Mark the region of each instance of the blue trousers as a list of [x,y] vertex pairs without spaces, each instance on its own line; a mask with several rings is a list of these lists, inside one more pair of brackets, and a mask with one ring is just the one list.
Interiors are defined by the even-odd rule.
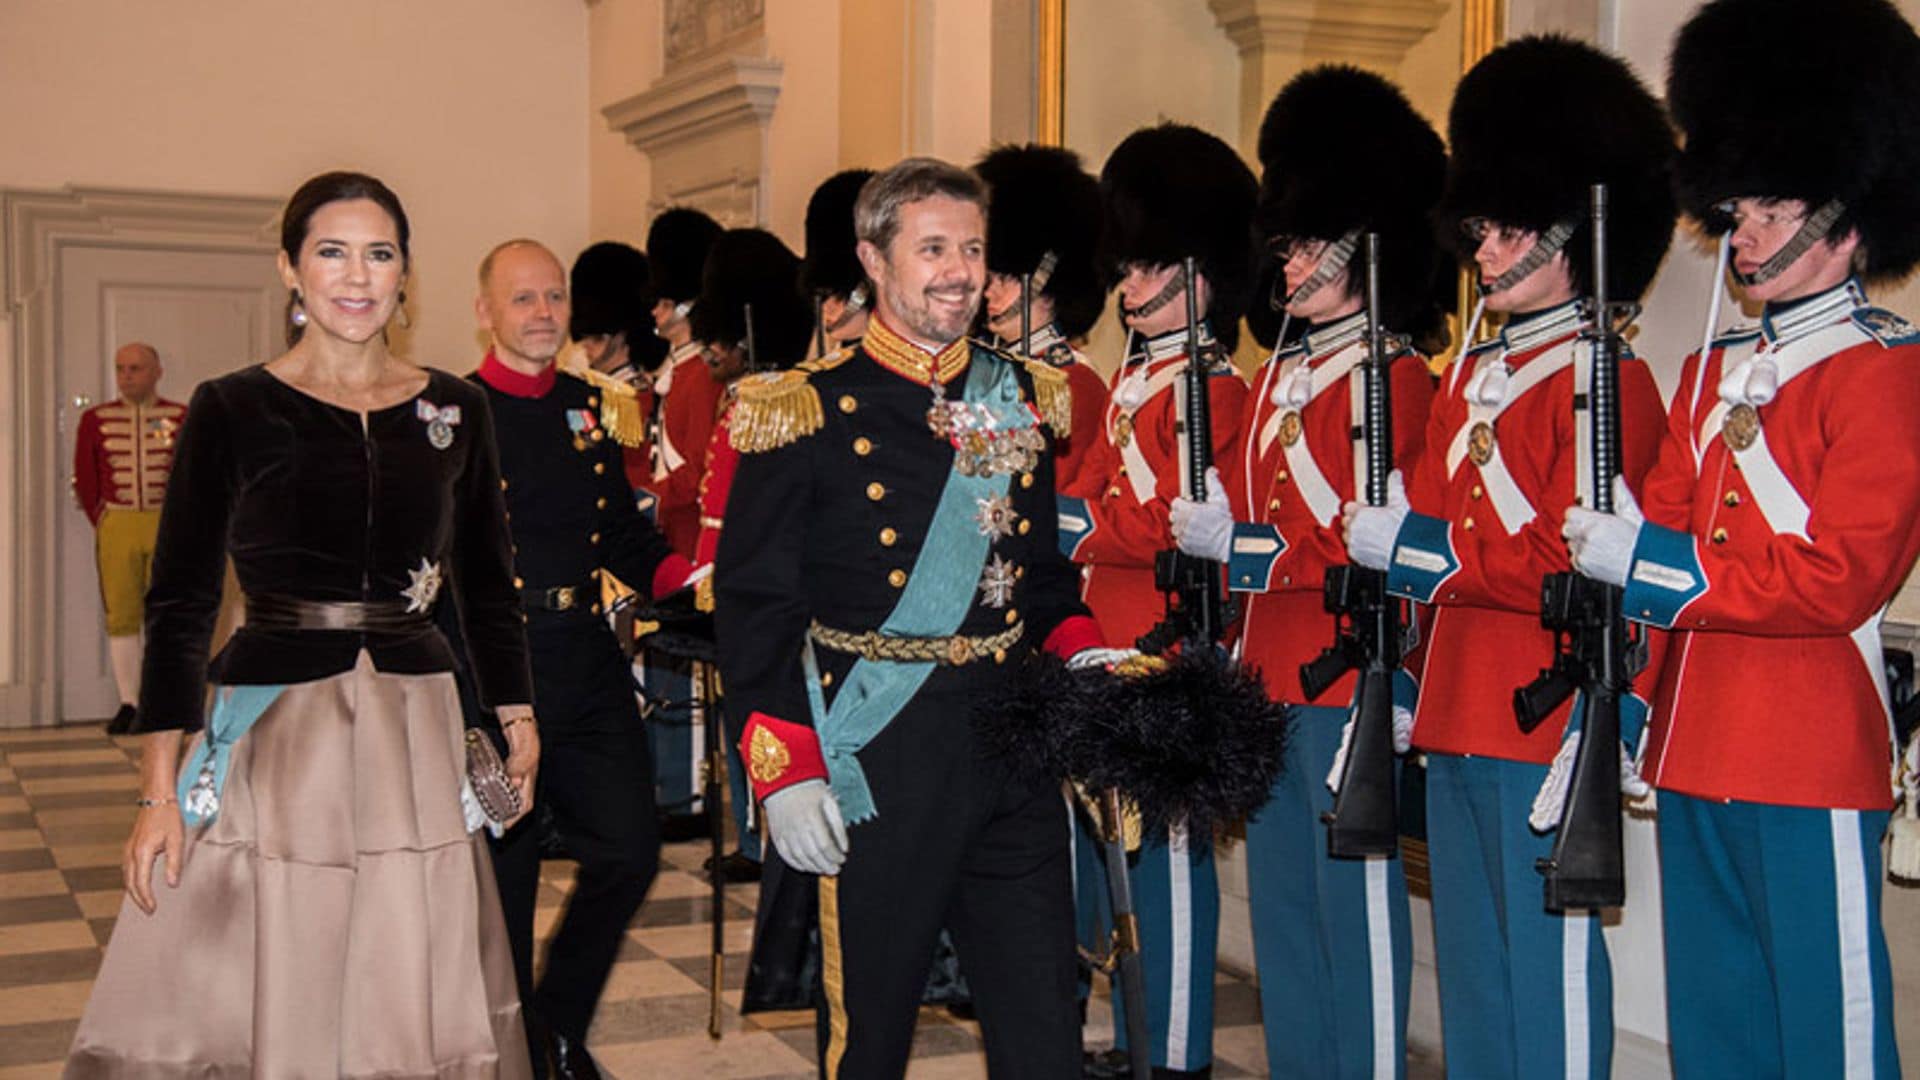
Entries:
[[1890,820],[1885,811],[1837,810],[1712,801],[1661,791],[1658,821],[1671,1048],[1677,1078],[1895,1078],[1899,1076],[1888,953],[1881,925],[1881,840]]
[[[1147,1000],[1145,1006],[1152,1064],[1159,1069],[1198,1070],[1212,1065],[1214,979],[1216,967],[1220,897],[1210,838],[1187,839],[1183,831],[1149,839],[1126,861],[1140,930]],[[1116,1047],[1126,1049],[1125,1010],[1133,1006],[1115,983]]]
[[704,753],[702,738],[706,710],[695,699],[691,661],[642,651],[634,664],[647,703],[646,727],[649,750],[655,766],[655,801],[660,810],[671,815],[700,812],[699,763]]
[[1544,908],[1543,880],[1534,863],[1551,852],[1553,836],[1533,833],[1527,822],[1531,803],[1547,771],[1545,765],[1434,753],[1427,756],[1428,837],[1443,1035],[1447,1075],[1482,1080],[1606,1077],[1610,1075],[1613,1035],[1611,972],[1599,919],[1591,913],[1552,914]]
[[1332,810],[1333,796],[1325,784],[1349,710],[1336,707],[1295,707],[1285,763],[1267,804],[1247,822],[1247,842],[1250,904],[1269,1072],[1274,1078],[1399,1080],[1405,1076],[1406,1028],[1412,963],[1407,892],[1403,866],[1399,858],[1337,859],[1329,856],[1322,814]]

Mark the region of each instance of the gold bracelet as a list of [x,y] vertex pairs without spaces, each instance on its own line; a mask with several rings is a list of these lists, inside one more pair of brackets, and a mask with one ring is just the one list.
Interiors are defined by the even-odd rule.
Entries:
[[504,732],[516,724],[524,722],[532,724],[536,723],[534,715],[530,713],[512,717],[501,722],[501,730]]
[[143,797],[136,799],[136,806],[142,808],[154,808],[169,805],[177,805],[177,799],[170,795],[162,798],[149,798]]

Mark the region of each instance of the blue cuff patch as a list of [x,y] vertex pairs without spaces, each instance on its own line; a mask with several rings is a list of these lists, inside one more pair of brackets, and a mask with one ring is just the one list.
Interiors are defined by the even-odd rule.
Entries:
[[1229,590],[1237,592],[1266,592],[1273,586],[1273,570],[1278,558],[1288,547],[1287,542],[1274,525],[1236,522],[1232,530],[1228,569]]
[[1696,541],[1690,534],[1647,523],[1641,527],[1636,543],[1623,596],[1623,611],[1629,619],[1663,628],[1671,628],[1684,608],[1707,591],[1708,584],[1698,557]]
[[1398,533],[1388,569],[1387,586],[1389,593],[1429,604],[1440,586],[1461,568],[1451,542],[1451,525],[1443,519],[1409,512]]
[[1058,533],[1058,544],[1062,554],[1071,560],[1096,530],[1096,522],[1085,499],[1070,496],[1057,495]]

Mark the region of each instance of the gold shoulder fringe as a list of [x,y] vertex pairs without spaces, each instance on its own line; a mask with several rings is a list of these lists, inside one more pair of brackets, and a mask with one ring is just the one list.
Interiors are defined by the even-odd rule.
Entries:
[[741,381],[737,388],[738,399],[730,419],[730,439],[732,447],[743,453],[763,452],[788,445],[821,429],[824,424],[824,410],[817,389],[810,383],[808,373],[798,369],[755,375]]
[[643,414],[637,391],[633,386],[589,368],[563,367],[562,371],[586,382],[599,393],[599,419],[603,427],[614,440],[624,447],[636,448],[644,444],[646,435],[646,418]]
[[1071,437],[1072,417],[1071,387],[1066,372],[1042,360],[1026,360],[1024,364],[1034,383],[1036,403],[1044,420],[1053,430],[1055,437],[1063,439]]

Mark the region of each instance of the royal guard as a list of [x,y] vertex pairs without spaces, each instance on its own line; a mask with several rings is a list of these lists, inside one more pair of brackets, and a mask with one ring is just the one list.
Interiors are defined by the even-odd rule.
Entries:
[[[648,427],[654,519],[676,551],[691,559],[699,530],[699,485],[704,458],[724,394],[692,332],[688,317],[699,292],[706,255],[722,228],[708,215],[691,208],[670,208],[654,219],[647,238],[656,333],[671,350],[652,381],[656,407]],[[635,664],[644,693],[649,700],[648,730],[654,753],[655,779],[666,840],[703,836],[706,828],[698,784],[706,713],[694,696],[690,661],[643,652]]]
[[982,321],[998,346],[1023,357],[1042,360],[1067,373],[1073,396],[1072,431],[1056,433],[1062,443],[1056,479],[1058,491],[1080,495],[1077,479],[1107,407],[1107,381],[1072,343],[1086,336],[1104,310],[1105,292],[1096,260],[1102,222],[1098,182],[1085,171],[1077,154],[1063,148],[1028,145],[996,147],[974,166],[991,191],[988,256],[989,274]]
[[1379,235],[1380,322],[1390,348],[1393,462],[1410,470],[1420,454],[1434,386],[1424,358],[1404,343],[1431,337],[1444,322],[1440,300],[1454,280],[1433,242],[1429,216],[1445,182],[1446,157],[1439,137],[1393,84],[1354,67],[1326,66],[1299,75],[1282,90],[1265,115],[1258,146],[1263,171],[1257,221],[1280,275],[1273,294],[1288,325],[1297,326],[1254,380],[1235,445],[1219,464],[1222,483],[1205,501],[1174,500],[1171,523],[1183,551],[1228,565],[1228,586],[1242,601],[1241,658],[1262,674],[1272,698],[1293,704],[1287,766],[1267,803],[1247,824],[1248,884],[1270,1073],[1275,1077],[1392,1079],[1404,1075],[1411,952],[1406,882],[1398,858],[1330,858],[1324,817],[1333,809],[1332,772],[1357,685],[1351,673],[1309,698],[1298,674],[1331,641],[1335,628],[1324,607],[1322,584],[1328,568],[1348,561],[1339,530],[1341,506],[1365,487],[1364,370],[1368,355],[1366,235]]
[[[1389,591],[1431,606],[1411,744],[1427,754],[1427,827],[1444,1040],[1450,1073],[1476,1077],[1607,1076],[1613,1043],[1611,975],[1597,912],[1548,912],[1536,861],[1550,854],[1564,790],[1546,783],[1557,754],[1563,775],[1577,747],[1575,705],[1563,704],[1529,734],[1516,723],[1514,693],[1554,659],[1554,636],[1541,626],[1542,577],[1569,568],[1560,534],[1564,511],[1592,482],[1586,411],[1594,350],[1585,298],[1592,292],[1591,185],[1606,183],[1612,208],[1606,248],[1610,301],[1634,300],[1646,290],[1671,240],[1675,213],[1665,179],[1674,141],[1660,106],[1622,61],[1566,38],[1529,36],[1495,49],[1462,79],[1450,111],[1448,186],[1435,216],[1477,278],[1483,309],[1508,316],[1499,336],[1463,356],[1446,374],[1426,431],[1423,452],[1404,485],[1394,476],[1387,507],[1345,507],[1349,555],[1357,563],[1388,572]],[[1635,486],[1651,464],[1661,428],[1661,398],[1647,364],[1624,354],[1619,365],[1621,458],[1625,481]],[[1622,697],[1622,730],[1631,742],[1645,714],[1641,697]],[[1654,676],[1647,671],[1632,685],[1644,695]]]
[[800,291],[815,305],[815,356],[823,356],[857,343],[865,332],[872,303],[871,288],[856,254],[853,209],[861,188],[875,173],[870,169],[850,169],[834,174],[816,188],[808,203],[805,221],[805,253],[799,277]]
[[[1185,491],[1182,376],[1191,362],[1207,368],[1212,454],[1223,459],[1235,442],[1248,390],[1229,359],[1250,290],[1253,258],[1252,220],[1258,183],[1239,156],[1221,140],[1196,128],[1170,124],[1135,131],[1114,150],[1101,174],[1107,248],[1119,286],[1120,313],[1129,333],[1129,348],[1101,425],[1094,430],[1079,484],[1088,495],[1059,498],[1061,545],[1074,561],[1086,567],[1084,595],[1100,626],[1117,641],[1135,641],[1167,615],[1169,600],[1156,584],[1155,559],[1175,546],[1168,520],[1170,502]],[[1211,1069],[1212,1009],[1219,898],[1211,839],[1175,826],[1167,835],[1147,838],[1129,868],[1140,925],[1148,994],[1144,1005],[1116,998],[1119,1008],[1145,1008],[1154,1067],[1174,1076]],[[1190,289],[1198,316],[1199,357],[1189,358],[1187,307]],[[1195,280],[1188,280],[1184,263],[1194,259]]]
[[151,345],[135,342],[120,347],[113,358],[117,398],[82,413],[76,437],[72,486],[77,500],[95,529],[95,554],[109,646],[109,656],[120,704],[107,729],[113,734],[132,731],[139,692],[145,600],[162,499],[173,462],[174,445],[186,410],[182,404],[159,397],[157,387],[162,371],[159,355]]
[[[1920,38],[1893,5],[1882,0],[1718,1],[1703,6],[1676,37],[1667,98],[1686,139],[1674,172],[1682,208],[1721,241],[1721,268],[1758,322],[1716,337],[1683,365],[1660,452],[1638,504],[1620,498],[1612,515],[1569,509],[1566,533],[1577,569],[1623,587],[1626,616],[1671,631],[1643,774],[1657,787],[1669,1029],[1676,1076],[1899,1076],[1887,947],[1881,925],[1882,842],[1893,803],[1891,722],[1878,625],[1920,550],[1920,526],[1906,509],[1920,499],[1920,330],[1866,301],[1865,282],[1898,280],[1920,263],[1920,159]],[[1715,333],[1721,280],[1716,276],[1706,333]]]
[[[608,241],[591,245],[577,256],[570,272],[569,289],[572,306],[568,330],[572,342],[557,361],[565,368],[589,368],[634,387],[641,423],[653,415],[655,403],[650,383],[668,352],[666,342],[653,332],[649,263],[643,253],[624,243]],[[637,446],[623,447],[626,474],[631,486],[639,490],[651,481],[651,452],[643,438]]]
[[[718,549],[726,506],[740,457],[730,439],[730,422],[736,399],[734,389],[744,375],[788,370],[807,356],[814,323],[812,307],[795,287],[801,261],[773,234],[757,228],[730,229],[713,242],[703,273],[702,290],[689,317],[693,338],[713,360],[715,377],[727,388],[722,410],[705,453],[700,490],[700,528],[694,562],[706,569],[697,586],[697,607],[711,612],[714,600],[710,568]],[[728,881],[743,882],[759,879],[762,849],[751,790],[737,749],[746,718],[724,715],[730,751],[728,776],[737,840],[736,850],[720,858],[719,869]]]

